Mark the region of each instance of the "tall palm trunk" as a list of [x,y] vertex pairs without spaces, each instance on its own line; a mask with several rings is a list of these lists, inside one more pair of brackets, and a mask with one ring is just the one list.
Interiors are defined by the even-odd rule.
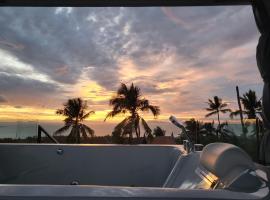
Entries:
[[132,130],[129,134],[129,144],[133,143],[132,142],[133,137],[132,134]]
[[195,143],[198,144],[198,130],[196,125],[195,134]]
[[251,109],[249,114],[248,115],[248,119],[256,119],[257,118],[256,115],[256,111],[253,109]]
[[139,139],[140,136],[139,135],[138,127],[136,125],[135,127],[135,131],[137,139]]
[[77,143],[80,144],[81,143],[80,138],[80,131],[78,125],[77,127],[77,131],[76,129],[77,135]]
[[219,110],[217,110],[218,120],[218,127],[216,133],[217,140],[219,140],[219,133],[221,124],[220,121],[220,117]]
[[76,138],[76,143],[79,144],[80,144],[80,133],[78,123],[78,118],[76,118],[75,124]]
[[138,138],[140,138],[140,124],[139,123],[137,128],[138,130]]
[[132,117],[134,124],[135,133],[138,140],[140,137],[140,131],[138,130],[139,128],[139,126],[136,122],[136,114],[134,110],[132,110]]
[[200,121],[196,121],[196,143],[199,144],[200,143],[199,132],[200,127],[199,122]]
[[240,113],[239,111],[241,123],[243,135],[245,133],[245,129],[243,119],[243,112],[241,104],[239,90],[238,86],[236,86],[237,100],[239,109]]

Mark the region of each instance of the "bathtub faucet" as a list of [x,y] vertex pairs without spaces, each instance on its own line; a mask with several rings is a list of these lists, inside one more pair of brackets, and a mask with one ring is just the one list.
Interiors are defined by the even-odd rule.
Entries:
[[187,138],[187,142],[184,144],[186,147],[186,149],[187,153],[195,151],[194,145],[188,134],[186,128],[175,118],[177,117],[171,116],[170,116],[169,120],[176,126],[182,130],[182,134],[183,132],[186,138]]

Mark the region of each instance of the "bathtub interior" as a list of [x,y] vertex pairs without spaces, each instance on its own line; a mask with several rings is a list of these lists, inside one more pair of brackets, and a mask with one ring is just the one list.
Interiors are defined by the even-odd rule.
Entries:
[[144,146],[140,145],[136,146],[100,145],[44,145],[4,144],[0,146],[0,156],[1,160],[0,171],[0,184],[13,184],[54,185],[68,185],[72,184],[87,185],[114,186],[149,187],[162,187],[166,181],[176,162],[181,156],[183,152],[180,147],[172,146]]
[[17,199],[17,197],[24,199],[48,199],[52,200],[57,199],[106,199],[120,199],[124,198],[143,199],[210,199],[261,199],[269,195],[269,189],[265,185],[254,192],[232,191],[227,189],[197,188],[204,180],[196,172],[201,162],[200,162],[203,152],[194,152],[186,154],[181,146],[169,146],[140,145],[136,146],[102,145],[56,145],[12,144],[0,144],[0,156],[1,160],[0,171],[0,199]]

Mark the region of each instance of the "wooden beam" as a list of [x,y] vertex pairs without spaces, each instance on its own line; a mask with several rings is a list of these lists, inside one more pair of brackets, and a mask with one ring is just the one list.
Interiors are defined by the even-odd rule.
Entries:
[[117,7],[122,6],[129,7],[134,7],[157,6],[216,6],[239,5],[250,5],[253,0],[0,0],[0,6],[23,6],[28,7],[26,6],[37,7],[41,6],[56,7],[60,6],[67,7]]
[[237,100],[239,108],[240,113],[240,117],[242,129],[242,130],[244,134],[245,128],[244,130],[245,126],[244,128],[243,116],[243,112],[241,103],[240,98],[239,88],[240,87],[236,86]]

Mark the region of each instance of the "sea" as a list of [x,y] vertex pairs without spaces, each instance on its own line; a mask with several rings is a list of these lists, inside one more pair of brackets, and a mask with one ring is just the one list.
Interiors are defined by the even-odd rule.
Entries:
[[[38,125],[41,125],[49,134],[53,135],[53,133],[64,125],[63,122],[57,122],[35,121],[18,121],[6,122],[2,121],[0,124],[0,138],[24,139],[28,137],[33,137],[37,136]],[[111,122],[105,122],[101,121],[99,122],[86,122],[86,124],[94,130],[96,136],[100,136],[111,135],[112,132],[117,123]],[[157,126],[159,126],[166,131],[166,135],[171,136],[177,137],[181,132],[179,129],[169,122],[165,121],[155,121],[157,120],[148,122],[149,125],[152,130]],[[240,123],[235,121],[228,124],[228,129],[238,136],[242,135],[242,128]],[[255,125],[248,126],[248,134],[250,135],[254,134],[255,127]],[[68,131],[63,133],[63,135],[67,135],[69,133]]]

